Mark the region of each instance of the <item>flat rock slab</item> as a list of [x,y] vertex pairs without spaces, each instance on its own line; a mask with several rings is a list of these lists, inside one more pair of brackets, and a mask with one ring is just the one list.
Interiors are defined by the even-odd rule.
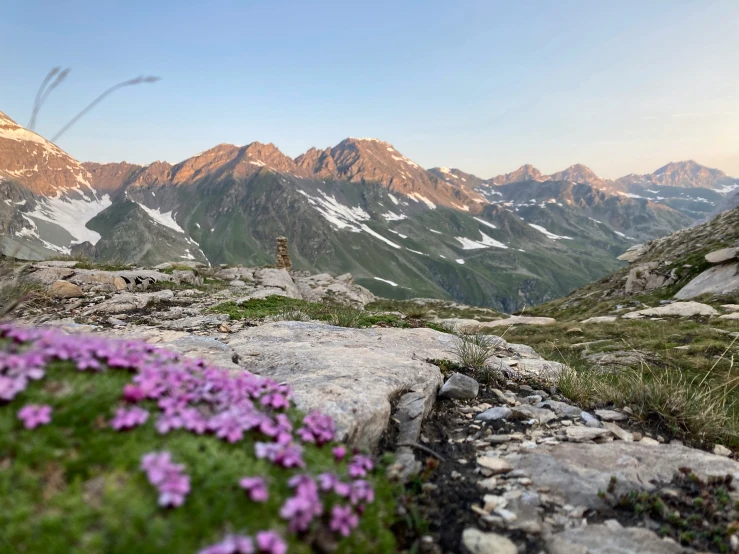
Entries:
[[552,493],[560,496],[572,505],[583,505],[596,508],[604,505],[598,495],[598,490],[607,490],[612,475],[617,479],[616,494],[624,494],[632,490],[652,489],[651,481],[669,482],[681,467],[688,467],[700,477],[733,475],[734,479],[739,479],[739,463],[717,455],[675,444],[663,444],[651,445],[634,442],[613,441],[601,444],[575,443],[564,443],[552,446],[541,446],[534,450],[509,455],[504,458],[516,469],[524,470],[530,475],[535,487],[549,487]]
[[707,262],[716,264],[732,260],[736,258],[739,253],[739,248],[726,248],[718,250],[709,253],[704,256]]
[[515,544],[505,536],[494,533],[484,532],[474,528],[468,528],[463,532],[462,541],[467,550],[473,554],[517,554],[518,550]]
[[708,305],[692,301],[690,302],[676,302],[662,306],[630,312],[622,316],[623,319],[638,319],[648,317],[660,317],[671,316],[680,317],[711,316],[718,315],[718,311]]
[[666,541],[648,529],[635,527],[623,528],[617,522],[613,521],[605,524],[588,525],[581,527],[571,528],[548,538],[546,542],[548,554],[628,554],[632,553],[647,554],[680,554],[694,551],[682,547],[673,541]]
[[443,383],[443,377],[437,366],[427,363],[425,359],[451,359],[453,336],[426,328],[410,329],[380,328],[363,329],[345,328],[310,322],[282,321],[246,329],[230,335],[214,332],[211,336],[195,335],[181,331],[142,327],[101,329],[101,335],[130,339],[136,338],[235,370],[244,369],[289,385],[294,393],[294,400],[298,408],[304,411],[319,410],[335,418],[338,438],[357,448],[373,448],[378,442],[390,419],[391,403],[401,393],[412,391],[422,394],[425,416],[431,410],[438,390]]
[[675,298],[682,300],[694,298],[703,294],[707,294],[724,295],[739,290],[739,263],[729,263],[711,267],[697,276],[692,280],[675,295]]
[[437,366],[427,363],[425,359],[449,359],[453,340],[451,335],[424,328],[412,329],[373,328],[369,329],[344,328],[309,322],[286,321],[271,323],[233,334],[228,343],[232,352],[237,355],[239,365],[252,372],[289,384],[294,392],[297,406],[305,411],[317,409],[332,416],[336,422],[339,438],[359,448],[375,447],[389,420],[391,409],[390,401],[400,393],[421,387],[428,399],[425,410],[430,410],[437,390],[443,384],[443,377]]
[[595,316],[597,317],[592,317],[585,320],[581,321],[581,323],[605,323],[614,322],[619,318],[616,316]]
[[514,325],[548,325],[556,323],[555,318],[543,317],[517,316],[512,316],[507,318],[497,320],[481,322],[473,319],[445,319],[440,322],[464,330],[473,330],[477,328],[483,329],[490,328],[506,327]]

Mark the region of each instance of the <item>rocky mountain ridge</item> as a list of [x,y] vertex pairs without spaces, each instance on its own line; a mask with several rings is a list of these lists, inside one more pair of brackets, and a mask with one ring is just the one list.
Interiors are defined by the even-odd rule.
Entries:
[[92,187],[60,190],[51,195],[33,193],[20,178],[8,178],[1,182],[0,223],[3,251],[16,257],[38,259],[54,254],[75,254],[99,260],[154,265],[165,260],[180,259],[214,264],[227,263],[261,264],[269,261],[276,236],[288,236],[292,256],[300,270],[354,273],[361,284],[377,293],[397,298],[417,295],[480,303],[509,311],[553,298],[618,268],[617,256],[635,243],[687,226],[695,217],[647,199],[610,194],[586,184],[529,181],[508,185],[487,186],[470,175],[454,170],[427,171],[380,139],[348,139],[326,150],[312,150],[293,160],[271,144],[219,145],[175,165],[159,161],[144,167],[126,163],[69,165],[83,172]]
[[707,189],[726,193],[739,187],[739,179],[728,176],[725,172],[702,165],[692,160],[671,162],[649,174],[631,174],[615,179],[601,178],[592,169],[582,164],[575,164],[563,170],[549,174],[544,174],[531,164],[525,164],[512,172],[487,179],[464,173],[460,170],[447,168],[433,168],[429,170],[445,180],[454,179],[454,175],[460,174],[471,177],[477,185],[505,185],[518,182],[535,181],[568,181],[589,184],[602,189],[624,192],[630,192],[633,188],[659,187]]

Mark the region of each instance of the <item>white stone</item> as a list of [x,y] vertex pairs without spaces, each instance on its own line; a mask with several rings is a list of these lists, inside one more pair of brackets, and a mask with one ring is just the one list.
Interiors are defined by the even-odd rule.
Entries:
[[579,426],[566,427],[566,433],[567,439],[571,442],[581,442],[593,440],[597,438],[605,437],[611,435],[611,431],[605,428],[599,428]]
[[477,458],[477,464],[481,467],[490,471],[494,475],[507,473],[513,470],[513,467],[506,461],[500,458],[495,458],[487,456],[482,456]]
[[618,317],[616,316],[595,316],[597,317],[592,317],[585,320],[581,321],[581,323],[605,323],[617,321]]
[[660,317],[673,316],[680,317],[711,316],[718,315],[717,311],[709,305],[690,301],[692,302],[676,302],[658,307],[645,309],[627,313],[622,316],[625,319],[638,319],[648,317]]
[[716,264],[728,261],[737,258],[737,254],[739,253],[739,248],[725,248],[723,249],[717,250],[709,253],[705,255],[706,261],[710,263]]
[[469,528],[464,530],[462,537],[462,542],[471,554],[518,554],[518,550],[515,544],[511,540],[504,536],[494,533],[486,533],[474,528]]

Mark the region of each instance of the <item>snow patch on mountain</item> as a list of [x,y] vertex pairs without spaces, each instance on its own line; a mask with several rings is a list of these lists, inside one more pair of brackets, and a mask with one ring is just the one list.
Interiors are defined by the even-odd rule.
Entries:
[[360,229],[384,242],[396,249],[401,249],[401,246],[393,242],[371,229],[366,224],[362,224]]
[[435,209],[436,205],[430,200],[424,196],[419,193],[413,192],[414,193],[407,194],[407,196],[417,202],[422,202],[426,204],[430,209]]
[[396,214],[392,212],[387,212],[389,213],[382,214],[382,217],[386,219],[388,221],[397,221],[405,219],[408,217],[404,214]]
[[724,185],[723,187],[715,189],[715,191],[721,194],[728,194],[735,190],[739,189],[739,184],[732,184],[728,185]]
[[398,284],[392,281],[377,277],[374,277],[374,279],[379,281],[384,282],[394,287],[397,287],[398,285]]
[[489,247],[493,247],[507,249],[508,246],[490,237],[481,231],[482,239],[478,241],[471,240],[464,237],[455,237],[462,245],[462,249],[467,250],[488,248]]
[[147,214],[151,218],[157,223],[181,233],[186,234],[184,230],[178,225],[173,216],[173,211],[162,213],[159,208],[155,209],[152,209],[140,203],[136,202]]
[[491,228],[496,229],[497,229],[497,226],[489,222],[477,217],[474,217],[475,220]]
[[565,239],[568,240],[573,240],[572,237],[562,236],[552,233],[542,226],[530,223],[528,225],[540,232],[549,238],[553,240]]
[[[106,194],[101,197],[92,197],[80,194],[78,199],[76,196],[62,196],[39,199],[33,211],[22,214],[26,219],[31,218],[58,225],[68,232],[74,238],[77,243],[88,241],[94,245],[101,239],[101,235],[85,226],[89,221],[112,204],[110,197]],[[65,254],[69,252],[68,247],[64,247]]]

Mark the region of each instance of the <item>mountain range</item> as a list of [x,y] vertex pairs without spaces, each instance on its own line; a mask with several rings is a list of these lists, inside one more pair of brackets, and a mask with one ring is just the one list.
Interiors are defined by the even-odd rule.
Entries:
[[554,298],[619,268],[617,256],[636,243],[673,232],[714,211],[738,181],[691,161],[670,164],[648,176],[628,176],[613,182],[599,177],[583,165],[547,176],[530,166],[487,180],[456,169],[424,169],[381,139],[348,138],[325,150],[314,148],[292,160],[272,144],[253,143],[243,146],[221,144],[177,164],[80,163],[54,145],[0,113],[0,246],[4,254],[35,259],[62,254],[80,254],[101,260],[148,264],[179,260],[256,265],[272,263],[276,236],[287,235],[293,264],[298,269],[354,274],[356,281],[379,295],[394,298],[424,296],[450,299],[510,311]]

